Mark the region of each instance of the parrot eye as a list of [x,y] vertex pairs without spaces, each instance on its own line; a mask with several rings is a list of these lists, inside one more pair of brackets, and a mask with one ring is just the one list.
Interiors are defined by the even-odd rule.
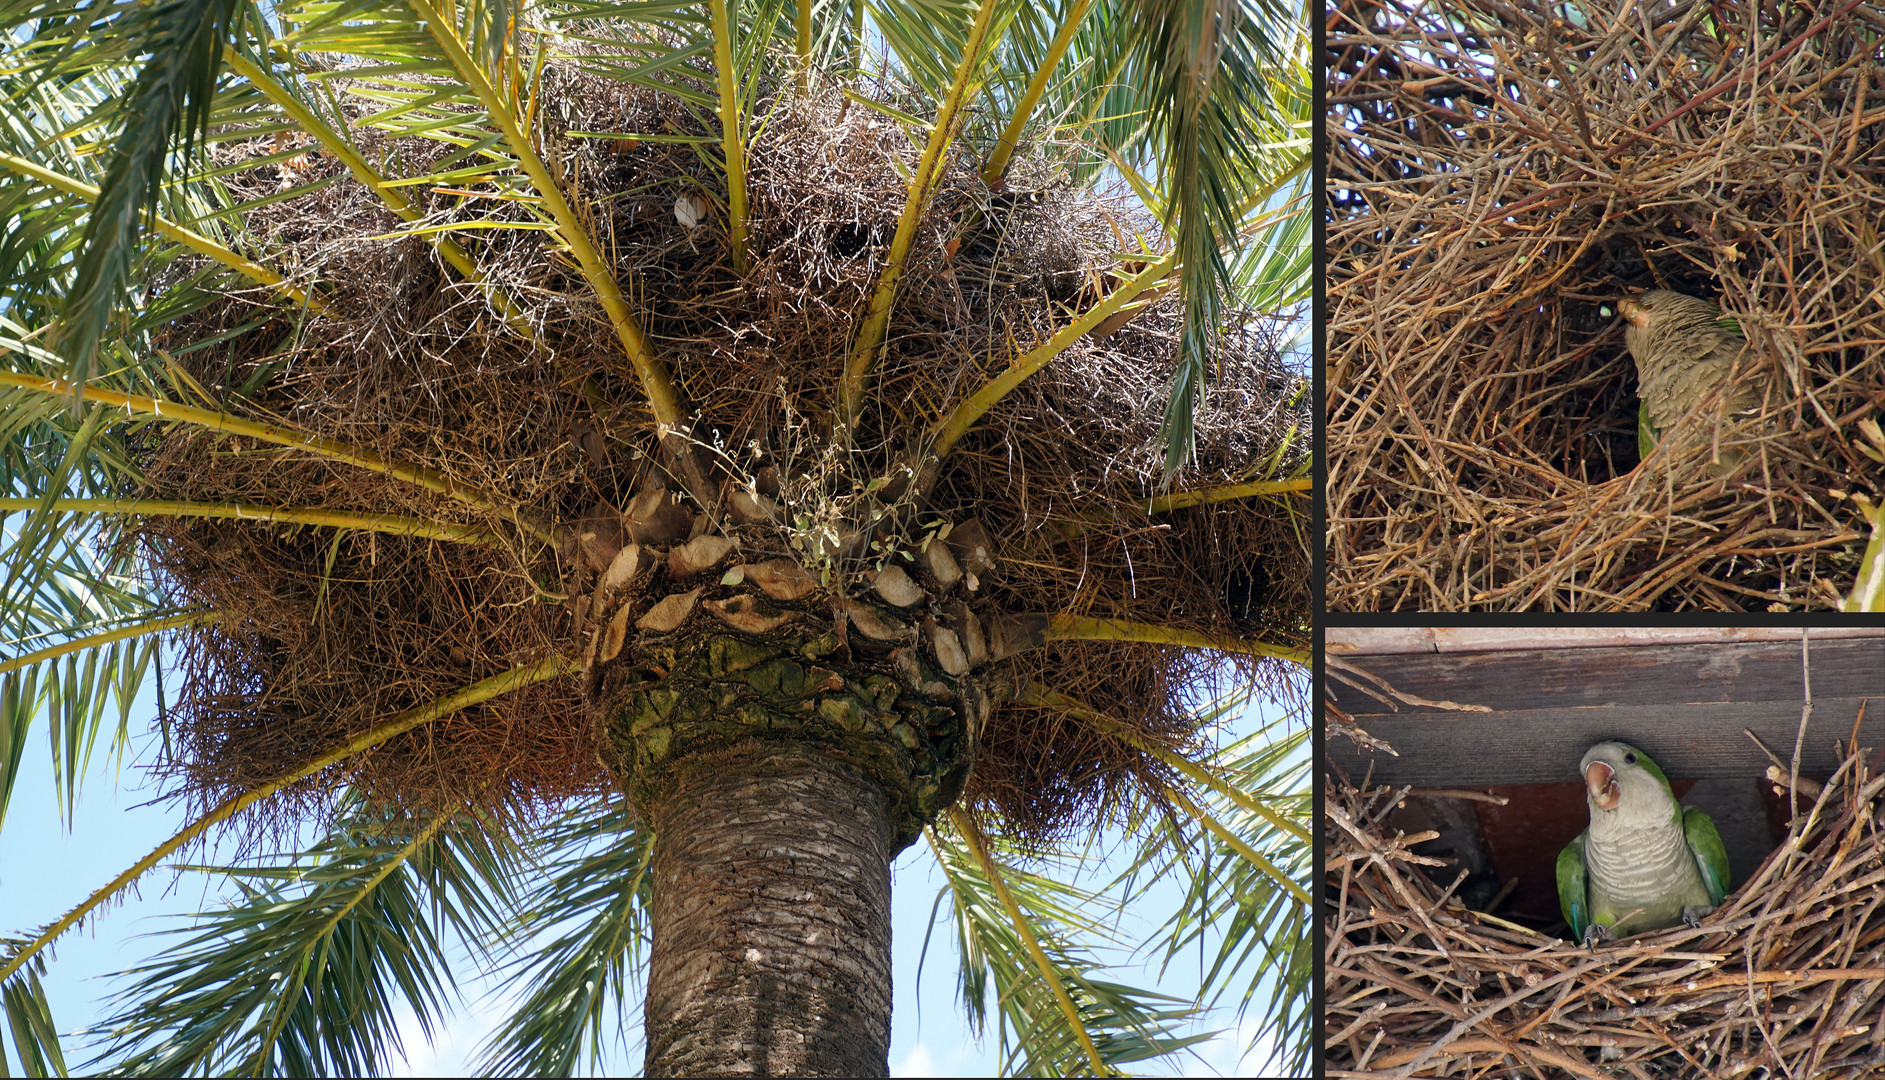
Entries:
[[1626,753],[1625,758],[1626,763],[1632,764],[1636,763],[1637,758],[1634,753]]

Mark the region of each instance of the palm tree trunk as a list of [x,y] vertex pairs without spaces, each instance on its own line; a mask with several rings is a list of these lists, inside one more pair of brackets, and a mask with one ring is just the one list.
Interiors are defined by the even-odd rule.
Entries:
[[803,749],[753,744],[677,763],[675,783],[649,816],[656,833],[651,953],[645,1013],[645,1076],[887,1076],[891,1005],[889,863],[894,853],[882,790],[862,773]]

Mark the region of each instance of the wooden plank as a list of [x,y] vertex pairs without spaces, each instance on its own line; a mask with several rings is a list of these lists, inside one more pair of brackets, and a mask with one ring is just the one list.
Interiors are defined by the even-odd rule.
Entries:
[[[1339,656],[1475,651],[1496,651],[1758,641],[1800,642],[1802,628],[1779,626],[1705,627],[1636,626],[1520,627],[1501,625],[1464,625],[1440,627],[1386,626],[1334,626],[1324,629],[1326,650]],[[1813,642],[1855,637],[1885,637],[1885,627],[1854,626],[1850,627],[1814,627],[1809,630]]]
[[[1406,694],[1422,698],[1488,706],[1496,712],[1613,706],[1656,707],[1708,703],[1763,702],[1790,703],[1796,714],[1802,691],[1800,651],[1797,642],[1737,643],[1372,656],[1348,661]],[[1810,651],[1815,699],[1885,697],[1885,639],[1844,639],[1815,643]],[[1373,730],[1365,716],[1440,717],[1454,714],[1404,705],[1394,708],[1367,695],[1332,671],[1328,680],[1329,700]]]
[[[1360,753],[1351,741],[1332,733],[1325,744],[1328,758],[1358,782],[1372,761],[1375,783],[1447,787],[1576,781],[1578,763],[1589,746],[1606,739],[1623,739],[1643,749],[1671,778],[1757,777],[1770,762],[1741,731],[1748,727],[1785,763],[1791,756],[1800,714],[1798,703],[1765,702],[1644,707],[1627,706],[1472,713],[1423,713],[1418,716],[1375,716],[1359,718],[1361,728],[1392,746],[1400,755]],[[1814,713],[1803,751],[1805,774],[1823,777],[1836,765],[1831,742],[1848,738],[1861,701],[1856,698],[1822,699],[1816,692]],[[1858,743],[1868,747],[1885,747],[1885,701],[1871,701]]]

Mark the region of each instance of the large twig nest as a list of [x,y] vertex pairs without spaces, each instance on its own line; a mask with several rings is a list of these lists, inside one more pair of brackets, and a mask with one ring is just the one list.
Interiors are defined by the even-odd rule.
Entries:
[[[610,324],[568,259],[531,230],[454,231],[546,343],[534,349],[332,160],[312,149],[223,179],[244,199],[331,177],[335,182],[247,213],[257,243],[332,296],[332,310],[304,321],[243,292],[210,297],[162,337],[171,348],[222,332],[229,340],[178,359],[215,407],[368,448],[498,496],[522,517],[464,506],[371,471],[181,428],[149,441],[144,462],[149,496],[406,515],[485,529],[487,544],[217,520],[151,518],[138,534],[173,597],[225,613],[194,633],[172,731],[184,788],[205,801],[286,772],[392,714],[545,655],[595,655],[596,612],[583,610],[607,564],[590,543],[661,484],[654,425]],[[712,529],[738,548],[699,583],[665,569],[640,576],[721,604],[726,568],[813,557],[819,522],[861,502],[934,418],[1111,288],[1121,238],[1152,225],[1089,195],[1041,157],[1017,161],[1004,191],[988,191],[965,156],[952,161],[921,225],[864,422],[844,446],[824,438],[846,349],[882,264],[917,149],[891,119],[835,95],[773,101],[750,151],[753,266],[742,281],[727,259],[724,194],[690,143],[561,136],[565,130],[716,137],[676,100],[607,83],[554,63],[545,75],[546,153],[559,163],[647,333],[699,415],[694,429],[728,486],[779,511],[696,521],[695,507],[663,502],[660,551]],[[1137,504],[1160,490],[1157,426],[1180,313],[1170,296],[1115,333],[1084,339],[997,407],[946,462],[926,500],[887,518],[904,531],[839,566],[821,590],[868,589],[879,563],[905,565],[926,533],[974,522],[998,557],[957,594],[999,611],[1103,615],[1252,640],[1306,646],[1310,588],[1300,521],[1249,498],[1150,517]],[[511,809],[602,788],[611,780],[582,679],[572,676],[497,698],[398,738],[297,790],[316,798],[346,782],[398,803]],[[1073,826],[1162,765],[1125,739],[1061,733],[1018,704],[996,712],[965,798],[1038,835]],[[1279,356],[1285,323],[1245,312],[1223,334],[1212,394],[1198,421],[1199,462],[1179,487],[1234,483],[1264,468],[1299,469],[1310,429],[1301,380]],[[1216,669],[1191,650],[1162,645],[1064,641],[1018,656],[988,679],[1012,690],[1035,680],[1106,707],[1155,744],[1196,749],[1199,733],[1172,688]],[[440,184],[408,189],[434,226],[535,221],[527,207]],[[375,142],[372,157],[410,175],[446,152],[419,138]],[[280,140],[225,132],[216,152],[231,166],[284,150]],[[550,523],[585,539],[559,549],[536,543],[519,521]],[[1285,666],[1246,658],[1242,671],[1280,689]],[[663,599],[637,593],[636,620]]]
[[[1861,2],[1831,8],[1713,3],[1626,5],[1526,2],[1402,6],[1354,0],[1331,17],[1327,59],[1330,69],[1328,408],[1329,605],[1338,609],[1765,610],[1831,606],[1853,583],[1861,521],[1846,494],[1877,490],[1879,472],[1847,439],[1885,403],[1885,263],[1878,224],[1885,219],[1885,77],[1880,66],[1885,7]],[[1628,292],[1662,287],[1718,301],[1748,335],[1757,372],[1771,384],[1760,420],[1724,432],[1750,459],[1726,478],[1710,476],[1711,443],[1637,453],[1637,377],[1615,305]]]

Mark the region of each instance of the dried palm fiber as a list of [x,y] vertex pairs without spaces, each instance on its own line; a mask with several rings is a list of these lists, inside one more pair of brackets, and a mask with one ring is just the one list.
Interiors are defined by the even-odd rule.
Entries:
[[[574,268],[530,230],[456,231],[552,347],[536,351],[317,147],[278,163],[279,141],[226,130],[212,150],[229,186],[236,199],[329,181],[246,214],[253,244],[333,295],[330,312],[303,320],[239,291],[219,295],[164,332],[169,348],[241,329],[223,342],[176,357],[199,395],[238,416],[275,421],[418,465],[502,499],[503,512],[484,511],[368,471],[249,441],[175,429],[145,446],[146,496],[399,514],[488,531],[486,544],[220,520],[145,518],[135,535],[171,595],[227,614],[192,633],[171,732],[182,790],[204,802],[286,772],[392,714],[547,654],[586,657],[585,672],[510,693],[399,737],[290,791],[316,809],[343,783],[398,804],[522,812],[609,787],[627,749],[600,728],[601,713],[697,659],[685,644],[701,626],[760,628],[775,617],[889,672],[899,648],[937,662],[941,629],[967,650],[972,622],[992,640],[1010,614],[1089,614],[1300,647],[1308,642],[1309,574],[1299,525],[1288,510],[1246,499],[1149,516],[1139,505],[1160,490],[1158,416],[1180,314],[1169,296],[1111,336],[1086,338],[999,405],[943,464],[924,500],[896,505],[866,489],[940,413],[1110,289],[1121,236],[1152,225],[1081,191],[1040,157],[1017,161],[1004,192],[983,188],[963,147],[923,220],[875,380],[875,404],[846,444],[825,439],[838,374],[901,208],[916,147],[884,116],[835,96],[780,96],[749,149],[752,266],[743,280],[728,265],[718,181],[689,144],[631,139],[632,134],[709,135],[681,104],[551,63],[543,78],[549,152],[561,165],[649,335],[691,405],[728,502],[699,519],[657,463],[656,429],[609,321]],[[967,805],[1035,838],[1078,827],[1166,768],[1127,739],[1015,699],[1035,682],[1104,707],[1150,744],[1195,751],[1202,737],[1172,688],[1237,672],[1283,689],[1282,662],[1246,657],[1225,668],[1192,649],[1127,642],[1056,641],[980,667],[961,707],[984,711]],[[1199,464],[1175,483],[1179,489],[1238,482],[1267,460],[1298,468],[1309,428],[1302,379],[1283,363],[1284,322],[1244,312],[1226,328],[1211,396],[1199,419]],[[530,209],[433,185],[408,188],[435,226],[532,221]],[[895,618],[883,642],[858,629],[859,608],[897,616],[870,583],[880,565],[906,569],[941,615]],[[450,148],[361,131],[372,156],[419,175]],[[821,558],[828,535],[873,506],[887,514],[869,549]],[[831,572],[806,594],[755,588],[778,561]],[[939,585],[921,545],[943,529],[971,583]],[[695,567],[669,561],[701,533],[732,542]],[[691,230],[675,220],[677,198],[711,192],[706,218]],[[642,557],[622,582],[602,580],[631,543]],[[559,547],[536,543],[527,524],[563,532]],[[187,298],[186,266],[165,284]],[[972,536],[985,536],[990,559],[975,561]]]
[[[1454,871],[1413,849],[1436,834],[1392,835],[1382,822],[1411,789],[1374,786],[1333,769],[1325,815],[1325,1058],[1328,1077],[1774,1077],[1859,1078],[1885,1068],[1885,824],[1879,751],[1844,745],[1842,763],[1824,786],[1804,778],[1789,839],[1696,930],[1680,926],[1587,950],[1572,941],[1467,909],[1454,896]],[[1331,730],[1354,732],[1353,718],[1336,717]]]
[[[1877,493],[1879,471],[1848,438],[1885,403],[1885,264],[1877,224],[1885,218],[1884,5],[1846,2],[1818,8],[1731,4],[1460,3],[1398,5],[1357,0],[1336,6],[1327,33],[1330,150],[1327,249],[1328,604],[1335,610],[1780,610],[1830,606],[1852,586],[1862,524],[1846,493]],[[1625,294],[1659,287],[1719,301],[1753,345],[1745,361],[1767,378],[1766,420],[1721,427],[1706,416],[1638,462],[1636,373],[1616,310]],[[1747,455],[1734,474],[1716,479],[1707,466],[1722,442]]]

